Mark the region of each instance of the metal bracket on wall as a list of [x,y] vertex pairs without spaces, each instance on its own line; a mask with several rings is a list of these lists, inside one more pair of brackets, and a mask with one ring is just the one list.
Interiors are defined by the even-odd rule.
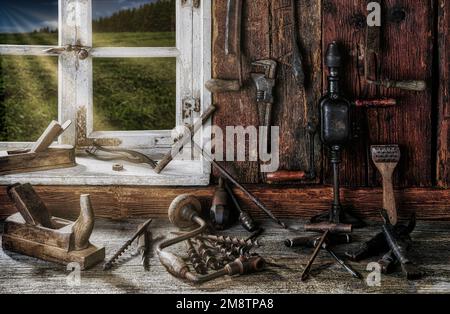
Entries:
[[185,6],[191,4],[193,8],[197,8],[196,9],[200,8],[201,2],[200,0],[192,0],[192,2],[190,2],[187,0],[181,0],[182,7],[183,6]]
[[192,117],[192,113],[195,112],[200,113],[201,108],[200,107],[200,99],[192,97],[187,97],[182,100],[183,110],[183,119],[189,119]]
[[93,145],[94,143],[102,146],[111,147],[116,147],[122,144],[121,140],[117,138],[99,138],[95,139],[89,137],[87,129],[87,111],[86,107],[82,107],[77,111],[76,128],[76,148],[84,151],[84,149]]

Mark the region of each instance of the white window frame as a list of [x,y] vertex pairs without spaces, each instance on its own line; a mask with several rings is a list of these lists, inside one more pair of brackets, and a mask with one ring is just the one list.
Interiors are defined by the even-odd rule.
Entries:
[[[50,48],[56,48],[68,45],[79,45],[92,48],[92,4],[92,0],[58,0],[59,38],[59,46],[0,45],[0,55],[41,56],[58,56],[58,118],[60,122],[71,120],[75,122],[59,139],[60,143],[73,145],[79,148],[90,145],[93,140],[109,146],[144,150],[154,157],[167,152],[173,142],[171,136],[172,130],[154,131],[93,131],[93,58],[138,58],[177,57],[176,106],[176,126],[194,122],[211,104],[211,95],[205,88],[205,82],[211,78],[211,0],[176,0],[176,47],[102,47],[89,49],[89,57],[84,60],[78,60],[74,52],[65,52],[57,54],[44,52]],[[180,172],[165,176],[169,180],[146,180],[145,184],[178,185],[184,169],[183,162],[190,165],[194,162],[200,163],[198,180],[192,180],[192,172],[189,173],[189,185],[203,185],[209,183],[210,164],[200,156],[197,161],[175,161]],[[188,117],[184,116],[184,100],[197,99],[200,104],[200,111],[191,111]],[[200,144],[210,141],[209,124],[205,124],[196,137]],[[2,148],[22,147],[31,143],[10,143],[1,143]],[[117,184],[116,180],[111,180],[112,184]],[[134,181],[129,184],[139,184]],[[102,180],[102,184],[108,183]]]

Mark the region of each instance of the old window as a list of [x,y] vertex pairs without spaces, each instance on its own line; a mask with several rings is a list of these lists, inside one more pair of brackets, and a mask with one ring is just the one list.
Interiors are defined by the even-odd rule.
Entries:
[[[107,145],[141,150],[156,159],[172,145],[171,131],[178,125],[193,122],[210,103],[210,96],[204,88],[204,82],[210,78],[210,1],[184,0],[65,0],[54,1],[19,0],[2,4],[0,28],[0,86],[2,122],[0,137],[3,147],[22,147],[37,138],[51,119],[62,121],[73,120],[73,125],[60,138],[61,143],[74,145],[81,149],[95,141]],[[193,170],[182,163],[195,164],[195,174],[200,176],[199,182],[205,183],[207,165],[201,160],[193,161],[176,161],[178,165],[164,177],[174,176],[173,184],[182,175],[185,168]],[[191,108],[187,115],[184,104],[198,99],[201,108]],[[146,184],[165,184],[160,180],[152,180],[151,175]],[[199,138],[209,138],[205,131]],[[195,179],[185,183],[195,184]],[[190,171],[191,180],[194,173]]]

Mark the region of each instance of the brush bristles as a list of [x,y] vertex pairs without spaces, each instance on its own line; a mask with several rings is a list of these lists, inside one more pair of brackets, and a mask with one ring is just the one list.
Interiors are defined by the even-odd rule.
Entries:
[[371,151],[374,162],[386,162],[384,163],[393,162],[399,162],[401,155],[400,147],[397,145],[383,145],[385,146],[379,145],[381,146],[371,146]]

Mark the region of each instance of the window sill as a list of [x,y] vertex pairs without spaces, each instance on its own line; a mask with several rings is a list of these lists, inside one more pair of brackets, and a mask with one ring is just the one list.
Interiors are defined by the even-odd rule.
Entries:
[[0,185],[8,185],[16,183],[29,183],[35,185],[99,185],[152,186],[204,186],[209,185],[210,175],[203,172],[202,161],[186,161],[174,160],[170,164],[161,174],[157,174],[148,166],[122,162],[125,169],[119,172],[113,171],[111,162],[100,161],[85,157],[76,157],[77,166],[69,168],[19,174],[0,176]]

